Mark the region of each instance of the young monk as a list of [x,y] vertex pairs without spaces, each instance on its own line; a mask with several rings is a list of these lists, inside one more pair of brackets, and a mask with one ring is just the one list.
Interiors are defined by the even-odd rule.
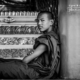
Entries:
[[0,78],[4,79],[8,79],[6,78],[11,79],[42,79],[40,78],[45,79],[56,78],[58,77],[59,69],[60,59],[59,42],[58,37],[54,32],[53,30],[54,26],[53,28],[54,21],[53,14],[51,12],[47,11],[43,11],[39,13],[37,17],[37,24],[40,30],[43,34],[44,35],[42,35],[35,40],[35,45],[33,47],[33,51],[30,52],[33,53],[29,55],[24,57],[23,60],[8,60],[0,59]]

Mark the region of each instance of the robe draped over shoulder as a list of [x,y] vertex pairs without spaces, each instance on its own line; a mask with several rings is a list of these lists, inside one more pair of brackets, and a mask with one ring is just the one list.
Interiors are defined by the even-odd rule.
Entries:
[[[45,45],[47,49],[45,49],[47,50],[38,57],[31,62],[29,64],[30,68],[31,66],[38,72],[40,72],[38,73],[42,76],[49,76],[50,77],[55,74],[56,70],[59,66],[58,67],[59,63],[59,60],[60,56],[59,52],[60,52],[59,48],[58,44],[59,46],[58,38],[56,34],[52,31],[53,32],[50,32],[46,34],[41,36],[35,40],[34,50],[36,48],[41,44]],[[51,75],[51,76],[48,75],[52,74]],[[59,72],[59,69],[58,70]]]

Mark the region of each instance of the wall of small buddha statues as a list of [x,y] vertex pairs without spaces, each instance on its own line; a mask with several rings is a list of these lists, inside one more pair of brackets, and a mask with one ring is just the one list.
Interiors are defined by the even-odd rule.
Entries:
[[35,42],[35,38],[36,38],[41,34],[37,26],[37,24],[35,20],[37,16],[38,12],[1,12],[0,15],[0,57],[3,58],[8,59],[6,58],[10,59],[14,58],[21,59],[28,54],[28,52],[32,49]]
[[[47,1],[43,0],[44,1],[40,0],[39,1],[37,0],[24,0],[26,1],[20,0],[1,0],[0,5],[0,58],[11,59],[21,59],[25,56],[28,55],[28,52],[33,49],[33,46],[35,42],[35,39],[41,35],[41,33],[38,28],[37,25],[36,21],[35,20],[39,11],[42,11],[47,10],[52,11],[55,17],[55,22],[54,26],[57,26],[55,27],[56,29],[58,25],[57,24],[57,4],[56,0],[55,1],[53,0],[48,1],[48,0]],[[42,5],[42,6],[39,5],[43,4]],[[17,4],[18,3],[20,4]]]

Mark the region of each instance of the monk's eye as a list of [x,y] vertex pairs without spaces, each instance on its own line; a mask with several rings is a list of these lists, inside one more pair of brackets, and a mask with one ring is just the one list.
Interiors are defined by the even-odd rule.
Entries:
[[44,22],[46,20],[41,20],[41,22]]

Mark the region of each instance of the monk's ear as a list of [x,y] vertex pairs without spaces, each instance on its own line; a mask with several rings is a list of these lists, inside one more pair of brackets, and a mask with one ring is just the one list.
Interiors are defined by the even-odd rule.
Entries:
[[54,20],[52,19],[50,20],[52,25],[54,24]]

